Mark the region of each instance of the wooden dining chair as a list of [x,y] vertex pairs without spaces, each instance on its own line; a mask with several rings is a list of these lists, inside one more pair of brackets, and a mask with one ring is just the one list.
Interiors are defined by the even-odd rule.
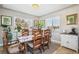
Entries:
[[19,52],[19,43],[18,42],[10,45],[8,45],[7,52],[9,54],[18,54]]
[[8,39],[7,38],[8,32],[3,32],[3,50],[7,52],[8,52]]
[[28,36],[29,34],[29,30],[27,29],[22,29],[22,36]]
[[18,45],[17,40],[11,41],[9,42],[8,36],[8,32],[5,32],[4,30],[3,35],[3,52],[10,54],[13,54],[18,52],[19,50],[18,49]]
[[49,34],[49,43],[51,43],[51,38],[52,34],[50,29],[47,29],[47,31]]
[[[26,43],[22,43],[18,42],[14,44],[8,46],[8,53],[12,54],[17,53],[23,54],[26,53],[26,49],[27,45]],[[29,30],[27,29],[22,29],[22,36],[28,36],[29,34]]]
[[40,32],[41,34],[41,29],[32,29],[32,34],[37,33],[35,32]]
[[38,29],[32,29],[32,34],[34,35],[37,31],[38,33]]
[[25,43],[20,43],[19,46],[19,53],[21,54],[25,54],[27,50],[27,44]]
[[[24,41],[24,43],[20,43],[19,46],[19,53],[23,54],[26,53],[27,49],[27,45]],[[29,34],[29,30],[27,29],[22,29],[22,36],[28,36]]]
[[49,50],[50,37],[50,34],[48,30],[44,30],[44,36],[42,40],[43,41],[42,44],[43,51],[45,51],[45,50],[46,45]]
[[35,32],[37,33],[34,33],[33,41],[30,43],[28,43],[28,49],[31,53],[35,53],[33,52],[37,49],[39,49],[40,53],[42,53],[42,37],[40,33],[39,32]]

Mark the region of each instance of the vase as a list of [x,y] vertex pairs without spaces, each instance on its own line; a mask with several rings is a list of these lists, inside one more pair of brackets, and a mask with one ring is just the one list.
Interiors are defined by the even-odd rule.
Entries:
[[12,39],[12,33],[10,32],[8,32],[7,38],[8,36],[8,41],[11,41]]

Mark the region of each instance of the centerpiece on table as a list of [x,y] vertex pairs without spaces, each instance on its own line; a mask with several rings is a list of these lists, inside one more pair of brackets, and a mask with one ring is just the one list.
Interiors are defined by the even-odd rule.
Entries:
[[23,29],[29,28],[28,27],[27,23],[24,19],[16,18],[15,22],[16,24],[15,30],[17,30],[19,36],[20,35],[21,35],[22,28]]

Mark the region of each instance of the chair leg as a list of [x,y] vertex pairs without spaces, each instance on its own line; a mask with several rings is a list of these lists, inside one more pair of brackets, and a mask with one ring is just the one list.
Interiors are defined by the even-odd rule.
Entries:
[[28,46],[28,51],[33,54],[34,54],[34,50],[32,48]]
[[30,53],[34,54],[34,51],[32,50],[30,50]]
[[32,54],[34,54],[34,49],[32,49]]
[[49,44],[47,44],[48,50],[49,48]]
[[45,51],[44,46],[45,45],[42,45],[43,53]]
[[40,52],[41,54],[42,52],[42,48],[41,50],[42,47],[39,48]]
[[44,46],[47,46],[48,50],[49,48],[49,43],[45,45],[42,45],[43,53],[45,50]]

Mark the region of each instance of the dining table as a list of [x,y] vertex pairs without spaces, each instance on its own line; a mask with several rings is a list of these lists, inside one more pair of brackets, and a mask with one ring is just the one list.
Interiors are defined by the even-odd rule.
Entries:
[[21,36],[17,37],[17,39],[20,43],[29,42],[27,41],[32,41],[34,39],[31,39],[35,36],[31,35],[27,35],[29,36]]
[[28,42],[34,40],[31,38],[35,37],[33,35],[29,35],[27,36],[21,36],[17,37],[17,39],[19,43],[20,46],[19,47],[20,52],[22,53],[26,53],[27,49],[27,44]]

